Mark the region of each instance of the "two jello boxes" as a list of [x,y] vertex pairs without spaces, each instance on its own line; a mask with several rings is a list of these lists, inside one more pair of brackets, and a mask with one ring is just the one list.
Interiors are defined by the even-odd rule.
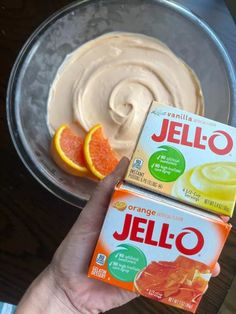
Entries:
[[[207,288],[209,279],[232,226],[224,222],[216,215],[170,199],[150,191],[151,190],[173,197],[173,189],[176,193],[182,189],[192,198],[187,198],[187,203],[193,203],[198,206],[212,209],[216,212],[230,215],[233,207],[233,186],[235,179],[233,172],[235,166],[231,159],[235,154],[232,142],[234,129],[229,131],[227,126],[191,114],[187,114],[167,106],[163,106],[153,103],[149,112],[134,153],[126,177],[126,183],[119,184],[114,191],[100,235],[89,268],[88,276],[137,293],[164,303],[195,313],[202,296]],[[195,150],[197,145],[200,151],[205,150],[197,158]],[[187,121],[196,123],[194,132],[193,124],[189,125]],[[183,176],[187,177],[180,183],[176,184]],[[217,167],[213,154],[217,155]],[[203,164],[197,172],[198,164]],[[189,150],[181,149],[186,146]]]

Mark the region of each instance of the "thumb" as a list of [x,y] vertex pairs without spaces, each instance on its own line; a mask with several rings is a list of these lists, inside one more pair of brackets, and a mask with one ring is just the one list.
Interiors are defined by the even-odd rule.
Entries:
[[123,157],[113,172],[103,180],[99,183],[91,198],[83,210],[80,216],[84,219],[88,219],[88,217],[91,222],[91,217],[94,217],[97,221],[99,225],[100,220],[104,220],[103,219],[110,201],[111,196],[113,192],[115,186],[119,181],[123,179],[129,164],[129,160],[127,157]]

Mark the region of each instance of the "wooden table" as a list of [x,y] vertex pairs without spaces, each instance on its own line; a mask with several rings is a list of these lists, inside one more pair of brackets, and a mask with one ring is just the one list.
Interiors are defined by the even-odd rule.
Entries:
[[[9,74],[17,54],[27,38],[38,25],[54,11],[71,2],[67,0],[53,0],[49,1],[43,0],[2,0],[0,4],[0,62],[1,66],[0,87],[1,110],[0,117],[0,132],[1,136],[0,147],[1,180],[0,205],[0,300],[15,304],[17,304],[23,293],[31,282],[45,267],[49,262],[55,250],[66,234],[79,214],[80,210],[61,201],[44,189],[30,174],[23,165],[17,155],[10,138],[8,131],[5,114],[5,96]],[[236,28],[223,1],[219,0],[179,0],[178,2],[185,5],[208,22],[223,41],[228,49],[235,64],[236,64]],[[220,276],[211,280],[210,286],[200,306],[198,313],[210,314],[216,313],[220,307],[235,275],[236,267],[236,233],[234,228],[231,233],[220,260],[222,270]],[[177,310],[143,298],[139,298],[122,307],[109,312],[111,313],[182,313]],[[232,221],[235,225],[236,216]]]

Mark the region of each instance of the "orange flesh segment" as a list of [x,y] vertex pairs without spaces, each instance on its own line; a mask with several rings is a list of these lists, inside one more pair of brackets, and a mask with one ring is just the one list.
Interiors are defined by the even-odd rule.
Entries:
[[[209,270],[207,266],[201,263],[187,258],[180,255],[176,260],[172,262],[168,262],[164,261],[158,262],[153,261],[143,270],[139,277],[136,281],[136,286],[141,294],[150,297],[149,292],[151,290],[157,293],[163,293],[162,298],[170,296],[175,296],[183,301],[190,302],[194,302],[194,298],[196,298],[202,294],[205,290],[207,283],[207,281],[202,278],[193,278],[194,271],[198,269],[199,270],[204,273],[207,273]],[[188,283],[188,279],[189,280],[190,286]]]
[[66,156],[76,164],[83,167],[86,167],[86,164],[83,152],[83,138],[75,134],[67,127],[62,132],[60,140],[60,144],[61,148]]
[[95,167],[98,172],[105,176],[111,173],[114,169],[118,163],[118,160],[113,152],[107,139],[105,139],[103,135],[102,128],[98,128],[93,134],[90,142],[89,145],[90,156],[94,167]]

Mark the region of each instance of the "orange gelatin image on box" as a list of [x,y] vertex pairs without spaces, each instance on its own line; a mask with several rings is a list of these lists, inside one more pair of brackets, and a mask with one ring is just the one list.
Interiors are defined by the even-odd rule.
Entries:
[[189,308],[195,310],[200,299],[207,287],[208,281],[211,275],[209,267],[202,263],[180,255],[174,262],[162,261],[159,262],[153,261],[144,269],[137,274],[134,284],[137,291],[142,295],[153,299],[159,301],[161,300],[168,304],[172,305],[173,303],[178,307],[188,310]]

